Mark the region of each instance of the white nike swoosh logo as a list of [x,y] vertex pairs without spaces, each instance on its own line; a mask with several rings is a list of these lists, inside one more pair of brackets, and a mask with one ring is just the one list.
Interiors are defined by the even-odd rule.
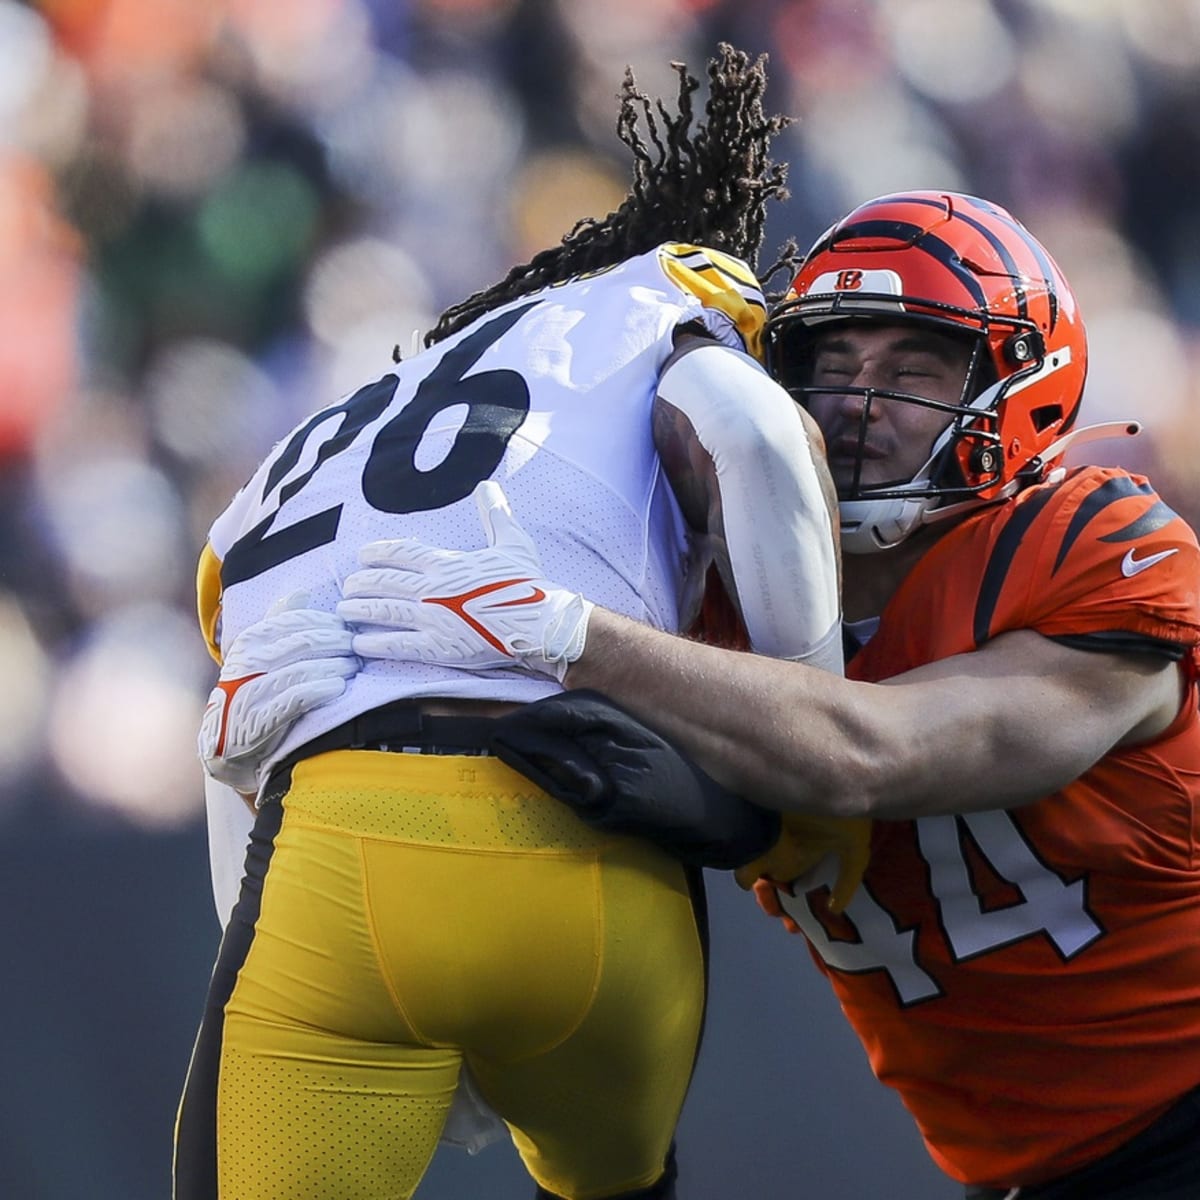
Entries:
[[1121,565],[1122,574],[1126,577],[1131,577],[1178,552],[1178,548],[1171,548],[1155,554],[1150,555],[1143,559],[1136,559],[1134,550],[1130,549],[1123,558]]

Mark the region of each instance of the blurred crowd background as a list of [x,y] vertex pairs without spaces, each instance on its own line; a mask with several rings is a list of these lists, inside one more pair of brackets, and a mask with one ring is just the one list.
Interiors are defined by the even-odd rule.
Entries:
[[[20,1099],[0,1098],[0,1180],[15,1199],[109,1195],[43,1183],[74,1177],[49,1149],[63,1129],[35,1132],[29,1111],[88,1114],[120,1094],[125,1024],[79,1031],[94,988],[160,1048],[166,1080],[117,1124],[128,1133],[172,1103],[187,1053],[177,1029],[194,1021],[215,933],[205,891],[202,794],[194,734],[215,672],[195,627],[194,564],[209,524],[275,440],[301,417],[351,392],[451,304],[562,237],[580,217],[608,213],[625,193],[630,163],[615,134],[616,94],[627,64],[650,93],[674,97],[676,59],[700,77],[719,40],[771,57],[767,109],[799,118],[776,142],[793,197],[772,214],[762,264],[789,234],[806,245],[851,205],[886,190],[938,186],[976,192],[1007,206],[1048,246],[1076,288],[1092,343],[1083,422],[1137,417],[1146,427],[1139,439],[1089,446],[1084,455],[1148,473],[1172,507],[1200,523],[1196,370],[1200,330],[1200,7],[1197,0],[210,0],[0,0],[0,664],[0,897],[7,920],[6,1076],[26,1075]],[[167,1193],[142,1187],[102,1129],[90,1136],[124,1200]],[[160,1181],[165,1148],[144,1148]],[[148,1006],[138,971],[156,982]]]

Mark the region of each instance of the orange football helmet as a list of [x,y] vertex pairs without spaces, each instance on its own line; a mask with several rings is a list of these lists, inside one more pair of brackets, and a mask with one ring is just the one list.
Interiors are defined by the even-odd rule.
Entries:
[[[812,331],[836,321],[912,322],[970,339],[973,351],[960,403],[948,408],[949,423],[923,467],[910,479],[867,486],[854,482],[841,497],[844,547],[853,552],[887,548],[936,517],[1010,495],[1025,483],[1041,480],[1065,450],[1064,437],[1078,414],[1086,375],[1086,334],[1071,287],[1042,245],[1005,209],[977,197],[947,192],[919,191],[885,196],[866,203],[832,226],[810,250],[786,297],[767,322],[765,342],[768,369],[802,405],[816,392],[807,379]],[[929,405],[916,394],[839,386],[837,394],[862,394],[864,407],[879,399]]]

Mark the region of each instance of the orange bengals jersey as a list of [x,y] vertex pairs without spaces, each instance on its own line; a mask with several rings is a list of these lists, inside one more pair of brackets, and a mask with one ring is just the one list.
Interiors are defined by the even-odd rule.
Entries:
[[747,651],[751,650],[749,637],[741,616],[734,605],[715,565],[710,565],[706,573],[700,609],[686,633],[689,638],[728,649]]
[[[1200,1079],[1200,738],[1194,686],[1174,724],[1155,742],[1116,750],[1064,790],[1022,808],[876,823],[870,869],[843,919],[801,898],[784,898],[863,1041],[879,1079],[898,1089],[940,1167],[960,1181],[1004,1187],[1057,1177],[1108,1152],[1153,1120]],[[1120,635],[1125,648],[1180,649],[1187,678],[1195,680],[1200,626],[1200,552],[1193,532],[1141,479],[1118,470],[1087,467],[974,516],[943,537],[919,563],[885,611],[878,632],[847,667],[852,678],[878,680],[975,648],[1004,631],[1029,628],[1051,637]]]

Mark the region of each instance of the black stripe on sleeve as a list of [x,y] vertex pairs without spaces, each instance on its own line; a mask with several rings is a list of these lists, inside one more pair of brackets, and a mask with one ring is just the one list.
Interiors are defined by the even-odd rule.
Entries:
[[1102,536],[1099,541],[1120,543],[1138,539],[1146,536],[1171,523],[1178,515],[1165,503],[1160,499],[1132,522],[1121,529]]
[[989,639],[992,619],[1007,575],[1022,538],[1054,494],[1054,489],[1049,488],[1020,505],[999,536],[985,570],[976,604],[973,626],[973,635],[976,649]]
[[1087,651],[1156,657],[1175,662],[1180,662],[1189,648],[1180,643],[1127,631],[1098,631],[1084,634],[1051,635],[1050,640],[1073,648]]
[[[1108,480],[1085,498],[1070,521],[1059,548],[1051,574],[1056,573],[1088,523],[1107,507],[1120,500],[1140,495],[1153,496],[1153,490],[1148,483],[1139,484],[1126,475]],[[1167,524],[1177,515],[1159,499],[1155,504],[1133,521],[1121,529],[1103,536],[1099,540],[1109,542],[1122,542],[1137,539]]]

